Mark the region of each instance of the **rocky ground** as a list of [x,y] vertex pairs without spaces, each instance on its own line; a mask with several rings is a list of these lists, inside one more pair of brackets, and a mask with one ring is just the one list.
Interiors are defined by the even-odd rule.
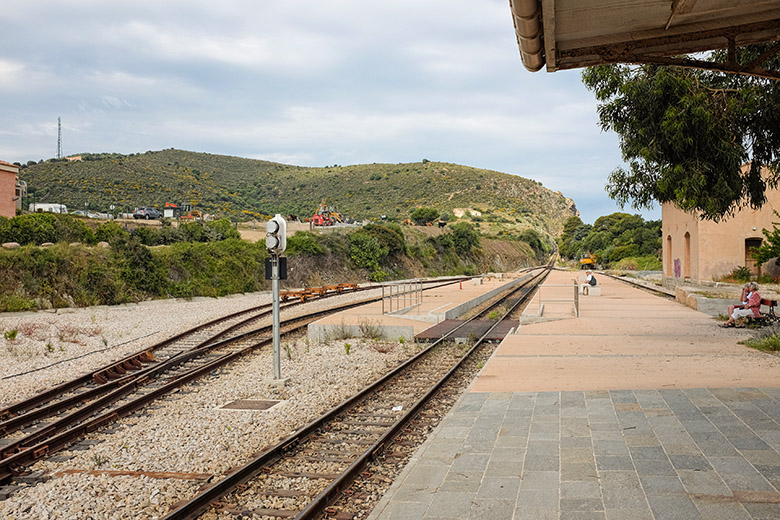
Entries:
[[[60,461],[42,460],[31,470],[47,472],[49,480],[21,490],[0,503],[0,517],[12,519],[87,519],[160,518],[175,503],[194,493],[209,476],[218,476],[323,413],[418,350],[416,345],[353,339],[314,344],[302,337],[282,342],[282,376],[290,379],[282,389],[272,384],[272,359],[269,351],[250,356],[155,403],[152,408],[121,420],[108,432],[97,431],[88,438],[98,442],[87,449],[61,452]],[[251,294],[226,298],[150,302],[146,304],[0,316],[0,379],[0,406],[7,405],[152,344],[203,321],[266,302],[269,294]],[[265,411],[237,411],[220,408],[235,399],[279,400],[278,404]],[[130,476],[115,475],[118,471],[196,473],[201,478],[155,478],[142,474]]]

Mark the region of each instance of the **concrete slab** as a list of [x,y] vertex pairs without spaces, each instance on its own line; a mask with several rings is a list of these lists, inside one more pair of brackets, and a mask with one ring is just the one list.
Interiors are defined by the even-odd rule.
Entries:
[[[598,277],[604,289],[601,298],[580,298],[580,317],[521,325],[515,334],[506,337],[472,386],[473,392],[511,392],[565,390],[683,388],[731,386],[763,387],[780,385],[780,359],[776,356],[750,350],[738,344],[738,340],[749,336],[749,332],[735,329],[720,329],[711,317],[673,301],[665,300],[606,277]],[[571,273],[554,271],[547,281],[552,285],[572,284]]]
[[520,284],[529,278],[529,274],[513,273],[492,276],[476,277],[471,280],[433,289],[424,290],[421,300],[412,292],[403,295],[405,288],[394,288],[392,293],[397,295],[391,301],[389,297],[390,289],[387,290],[388,297],[384,303],[376,302],[335,314],[308,325],[308,338],[313,341],[324,341],[331,338],[371,336],[381,337],[388,340],[397,340],[402,337],[408,341],[413,340],[414,336],[435,324],[448,319],[455,319],[469,310],[500,293]]

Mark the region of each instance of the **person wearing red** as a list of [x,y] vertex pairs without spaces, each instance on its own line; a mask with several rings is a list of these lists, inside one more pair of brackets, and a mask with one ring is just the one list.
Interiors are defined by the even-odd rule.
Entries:
[[750,287],[750,295],[746,304],[738,307],[734,310],[728,321],[720,326],[725,327],[744,326],[744,319],[750,316],[760,317],[761,296],[758,291],[758,286],[755,282],[751,282]]
[[752,283],[747,281],[743,286],[740,298],[739,297],[740,302],[739,304],[733,305],[728,306],[727,316],[731,316],[736,308],[741,307],[747,305]]

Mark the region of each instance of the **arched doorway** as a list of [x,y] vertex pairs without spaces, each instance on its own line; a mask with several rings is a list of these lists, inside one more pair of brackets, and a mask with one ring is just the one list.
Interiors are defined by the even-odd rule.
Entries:
[[665,274],[670,277],[673,276],[672,251],[672,239],[671,235],[667,235],[666,242],[666,253],[665,258],[666,260],[665,264],[666,270]]
[[683,270],[683,278],[691,278],[691,240],[690,233],[686,232],[684,236],[684,247]]

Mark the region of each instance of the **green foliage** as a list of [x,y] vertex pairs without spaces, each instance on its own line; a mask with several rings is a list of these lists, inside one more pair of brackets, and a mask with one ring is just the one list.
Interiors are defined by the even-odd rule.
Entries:
[[739,342],[751,348],[769,352],[776,352],[780,351],[780,325],[775,323],[770,326],[757,330],[754,336],[746,340]]
[[549,253],[549,249],[546,243],[543,241],[541,236],[537,230],[529,228],[522,231],[518,237],[518,239],[527,243],[533,250],[538,260],[545,258]]
[[588,235],[592,226],[583,223],[579,216],[572,216],[564,223],[563,231],[558,240],[558,244],[559,252],[562,257],[571,259],[581,257],[585,252],[583,242]]
[[641,256],[623,258],[610,266],[612,269],[625,270],[637,271],[641,270],[648,271],[658,271],[662,270],[662,260],[656,255],[650,255],[648,256]]
[[0,220],[0,241],[5,242],[17,242],[21,245],[33,244],[38,245],[48,242],[54,243],[61,242],[73,242],[96,243],[96,233],[81,220],[68,215],[64,215],[49,213],[31,213]]
[[473,225],[466,222],[458,222],[452,226],[452,235],[453,245],[456,251],[460,255],[466,255],[471,253],[473,249],[479,247],[479,236]]
[[163,296],[167,294],[167,278],[164,268],[154,259],[150,250],[135,237],[126,238],[121,237],[113,243],[113,249],[116,255],[115,259],[120,279],[136,297],[141,298],[145,293],[157,296]]
[[240,234],[228,219],[224,218],[213,222],[205,222],[197,221],[181,223],[178,228],[163,225],[159,228],[142,226],[134,230],[133,234],[138,237],[141,243],[148,246],[163,245],[168,245],[181,242],[213,242],[230,239],[240,239]]
[[[214,240],[232,232],[233,227],[226,221],[213,229],[199,222],[182,224],[181,228],[170,226],[154,227],[142,226],[131,234],[113,222],[101,223],[94,233],[94,238],[109,241],[110,247],[71,247],[67,242],[44,248],[28,245],[15,249],[0,248],[0,312],[135,302],[149,299],[170,297],[215,296],[265,289],[263,264],[267,254],[263,242],[253,243],[236,239]],[[496,269],[487,255],[481,254],[480,236],[470,224],[462,222],[432,236],[425,232],[392,224],[371,225],[359,230],[333,229],[321,234],[297,233],[288,239],[292,276],[308,283],[310,275],[314,284],[347,281],[367,275],[374,281],[428,275],[474,274]],[[530,246],[509,241],[501,246],[502,268],[525,265],[531,254]],[[32,223],[56,222],[58,216],[38,214]],[[308,260],[306,256],[324,255],[325,259]],[[492,247],[494,239],[486,238],[487,246]],[[12,219],[6,219],[0,226],[7,225]],[[180,241],[184,237],[199,241]],[[327,266],[318,272],[317,265]]]
[[263,287],[265,248],[264,242],[254,244],[235,239],[228,239],[223,241],[203,243],[194,243],[182,242],[154,252],[154,261],[165,267],[168,283],[168,290],[174,297],[190,297],[198,295],[215,297],[239,293],[251,292]]
[[406,253],[406,245],[403,232],[399,226],[391,224],[387,225],[370,224],[363,227],[363,231],[376,238],[379,242],[380,246],[388,250],[388,255],[400,255]]
[[[775,258],[776,265],[780,265],[780,229],[778,229],[780,222],[773,222],[773,229],[770,231],[763,228],[762,232],[766,239],[759,248],[753,249],[753,257],[761,264]],[[780,213],[776,210],[772,211],[776,217],[780,218]]]
[[751,278],[751,273],[749,268],[745,266],[739,266],[734,268],[732,273],[728,276],[736,281],[743,282],[748,282]]
[[297,231],[294,235],[287,237],[287,245],[285,253],[291,256],[299,255],[308,256],[315,256],[324,254],[326,252],[324,247],[320,243],[317,235],[307,231]]
[[[343,214],[358,219],[380,220],[382,215],[399,216],[414,208],[423,206],[441,213],[476,205],[488,209],[505,208],[508,218],[520,217],[525,208],[533,208],[540,224],[550,233],[557,233],[562,222],[570,213],[570,202],[558,193],[543,188],[537,182],[514,175],[440,162],[397,164],[375,164],[307,168],[255,160],[169,149],[160,151],[129,155],[115,154],[84,154],[81,162],[44,161],[24,168],[19,174],[38,201],[54,201],[81,208],[88,202],[90,209],[107,211],[110,204],[127,213],[139,206],[162,206],[167,202],[191,204],[199,211],[238,220],[262,219],[271,214],[311,216],[324,197]],[[477,184],[483,185],[481,190],[474,189]]]
[[418,225],[425,225],[434,221],[439,217],[439,212],[437,209],[429,207],[421,207],[414,210],[410,215],[410,219]]
[[27,246],[13,250],[0,249],[0,312],[28,310],[75,305],[80,306],[134,302],[150,298],[204,296],[216,296],[261,290],[265,287],[263,263],[265,257],[264,244],[254,244],[236,239],[199,243],[180,242],[171,246],[152,250],[140,243],[138,238],[120,234],[115,237],[110,248],[72,248],[64,244],[46,248]]
[[99,225],[95,233],[97,241],[103,241],[111,243],[120,236],[127,236],[128,234],[119,224],[113,221],[105,222]]
[[240,239],[240,234],[236,228],[229,219],[223,218],[218,220],[205,223],[205,233],[207,241],[216,241],[232,239]]
[[387,256],[389,251],[387,247],[383,247],[378,239],[371,234],[363,231],[358,231],[349,235],[349,256],[355,266],[361,268],[366,268],[377,272],[380,268],[380,261]]
[[18,329],[10,329],[12,330],[5,331],[3,335],[6,340],[12,341],[16,339],[18,333]]
[[579,217],[570,217],[564,225],[564,231],[558,240],[559,252],[563,258],[580,259],[585,253],[595,256],[601,264],[612,267],[625,258],[653,256],[660,261],[659,253],[661,248],[661,225],[659,221],[645,221],[641,216],[618,212],[597,218],[593,226],[583,224]]
[[[632,201],[635,208],[650,207],[656,202],[673,202],[683,210],[700,212],[702,218],[718,220],[745,206],[757,208],[764,204],[766,186],[775,187],[780,177],[780,83],[773,80],[674,67],[621,65],[590,67],[582,73],[583,81],[600,102],[598,109],[602,129],[615,131],[620,136],[622,157],[629,165],[629,169],[617,168],[610,176],[608,188],[609,195],[622,204]],[[739,48],[734,56],[738,64],[747,64],[767,50],[766,44]],[[763,65],[772,70],[780,70],[780,55],[776,54]],[[770,169],[769,179],[763,179],[761,172],[763,165]],[[710,59],[723,59],[724,52],[714,52]],[[740,167],[745,163],[751,163],[744,171]]]

